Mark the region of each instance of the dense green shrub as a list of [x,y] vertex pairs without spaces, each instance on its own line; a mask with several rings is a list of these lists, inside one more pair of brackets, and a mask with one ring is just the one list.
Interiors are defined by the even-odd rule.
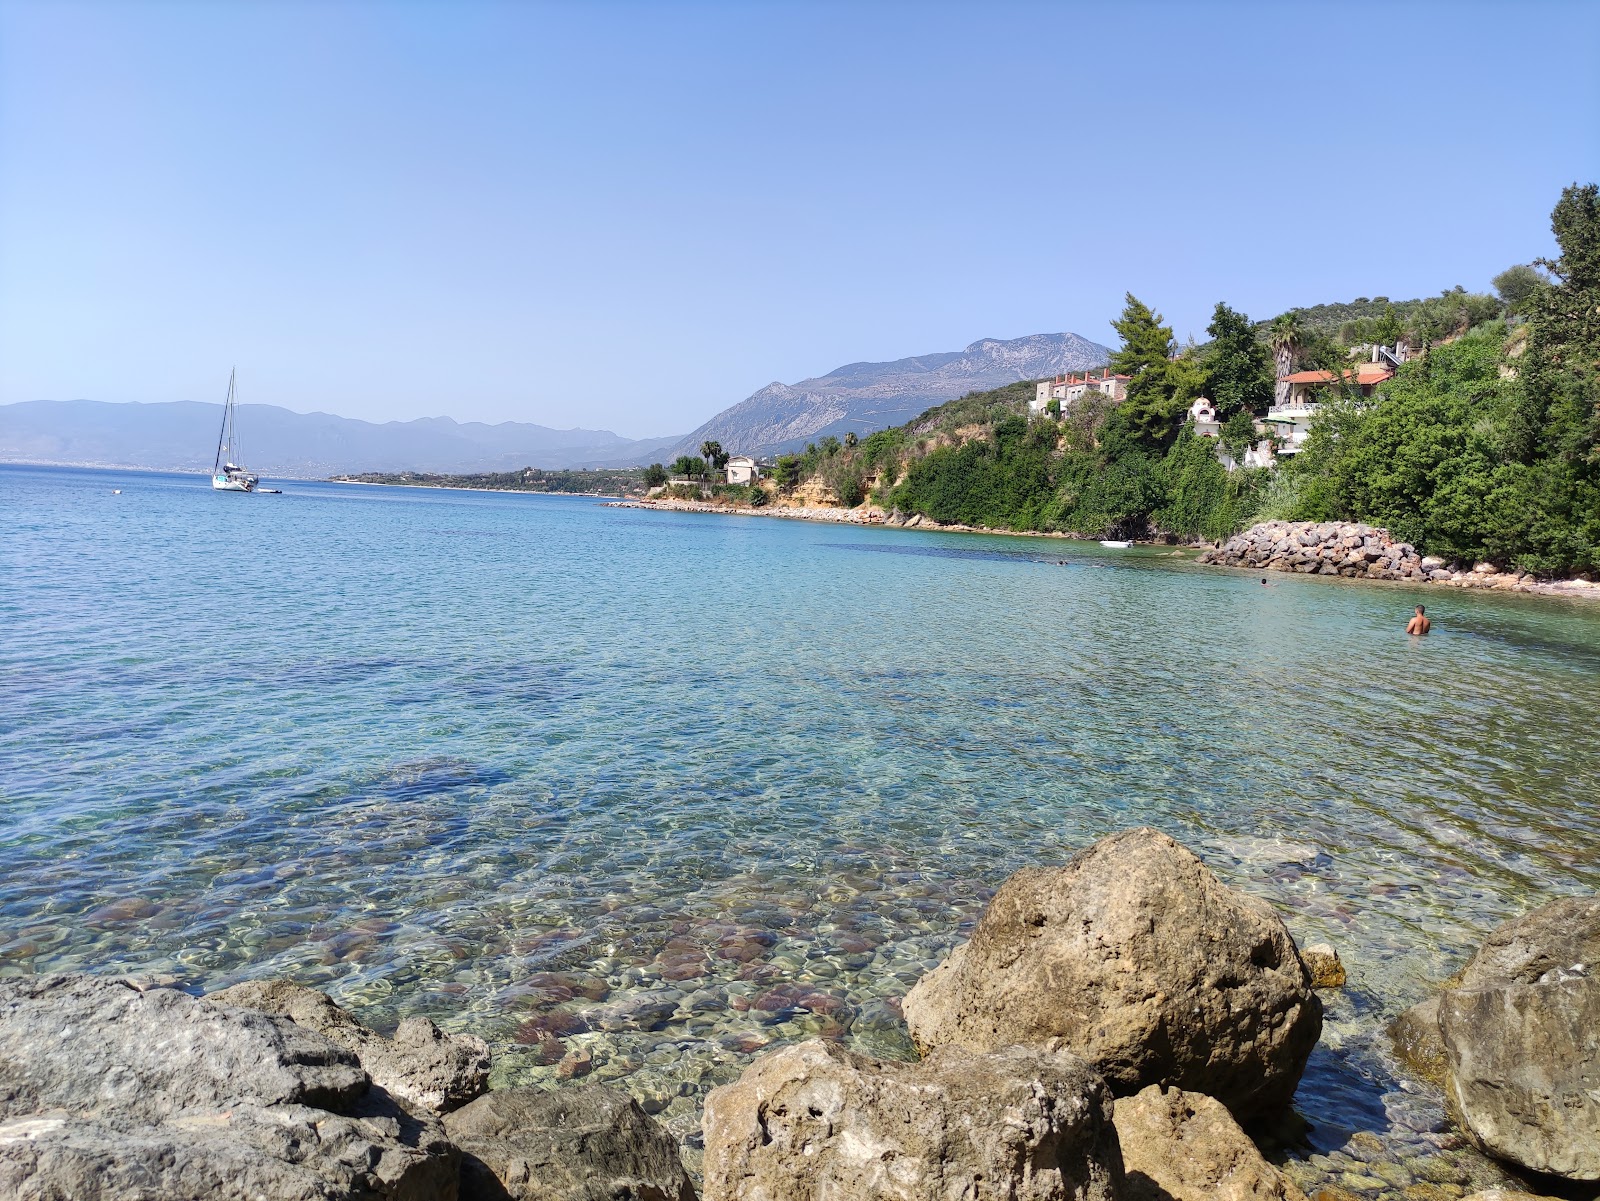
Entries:
[[1193,539],[1222,540],[1246,524],[1254,512],[1260,472],[1226,471],[1216,456],[1216,441],[1196,436],[1186,425],[1161,465],[1162,504],[1151,514],[1155,525],[1164,531]]

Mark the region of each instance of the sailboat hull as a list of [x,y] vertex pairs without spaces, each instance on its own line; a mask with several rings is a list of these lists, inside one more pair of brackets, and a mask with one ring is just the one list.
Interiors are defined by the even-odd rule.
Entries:
[[257,483],[254,478],[242,479],[218,475],[212,478],[212,486],[214,490],[242,492],[253,492]]

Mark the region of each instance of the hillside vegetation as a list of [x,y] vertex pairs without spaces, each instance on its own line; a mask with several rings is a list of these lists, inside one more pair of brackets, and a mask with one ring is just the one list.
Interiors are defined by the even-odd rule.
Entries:
[[[1092,392],[1059,415],[1027,416],[1032,383],[973,393],[861,440],[826,438],[779,460],[776,478],[781,489],[817,480],[851,507],[865,500],[946,523],[1015,531],[1059,531],[1093,537],[1162,535],[1218,541],[1258,519],[1356,520],[1385,525],[1426,552],[1461,562],[1482,559],[1544,574],[1600,569],[1600,202],[1595,185],[1566,188],[1551,220],[1561,253],[1555,260],[1511,268],[1495,278],[1496,296],[1453,289],[1434,298],[1394,305],[1381,298],[1296,311],[1259,323],[1219,302],[1204,345],[1180,351],[1160,315],[1130,295],[1115,328],[1123,341],[1110,363],[1131,379],[1126,400],[1116,405]],[[1328,392],[1303,451],[1272,468],[1226,471],[1216,455],[1219,443],[1238,458],[1256,436],[1254,419],[1273,403],[1275,379],[1290,369],[1348,366],[1351,346],[1399,339],[1427,349],[1370,398],[1336,384]],[[1200,394],[1213,400],[1223,425],[1221,440],[1199,438],[1185,420],[1187,407]]]

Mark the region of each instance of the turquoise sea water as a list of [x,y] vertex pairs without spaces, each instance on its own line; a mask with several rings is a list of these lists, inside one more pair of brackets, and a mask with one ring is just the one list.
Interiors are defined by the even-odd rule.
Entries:
[[[1150,823],[1189,843],[1228,881],[1273,901],[1301,942],[1335,942],[1352,973],[1298,1098],[1322,1151],[1358,1132],[1424,1125],[1374,1030],[1460,963],[1490,924],[1544,900],[1599,885],[1600,605],[1278,576],[1272,585],[1151,549],[613,509],[589,499],[289,483],[280,497],[215,494],[203,477],[5,467],[0,485],[0,973],[82,969],[163,974],[198,988],[280,973],[325,988],[378,1025],[418,1012],[494,1042],[500,1081],[547,1081],[576,1048],[691,1139],[705,1093],[769,1043],[823,1032],[878,1054],[908,1054],[896,999],[964,933],[998,882],[1019,865],[1054,862],[1115,829]],[[1418,599],[1437,620],[1426,641],[1400,632]]]

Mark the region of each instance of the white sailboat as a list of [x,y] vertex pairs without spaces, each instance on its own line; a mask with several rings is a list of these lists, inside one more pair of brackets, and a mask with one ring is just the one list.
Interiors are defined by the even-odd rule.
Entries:
[[235,457],[240,457],[236,424],[236,370],[230,372],[230,381],[214,467],[212,486],[215,490],[243,492],[254,492],[260,478],[234,462]]

